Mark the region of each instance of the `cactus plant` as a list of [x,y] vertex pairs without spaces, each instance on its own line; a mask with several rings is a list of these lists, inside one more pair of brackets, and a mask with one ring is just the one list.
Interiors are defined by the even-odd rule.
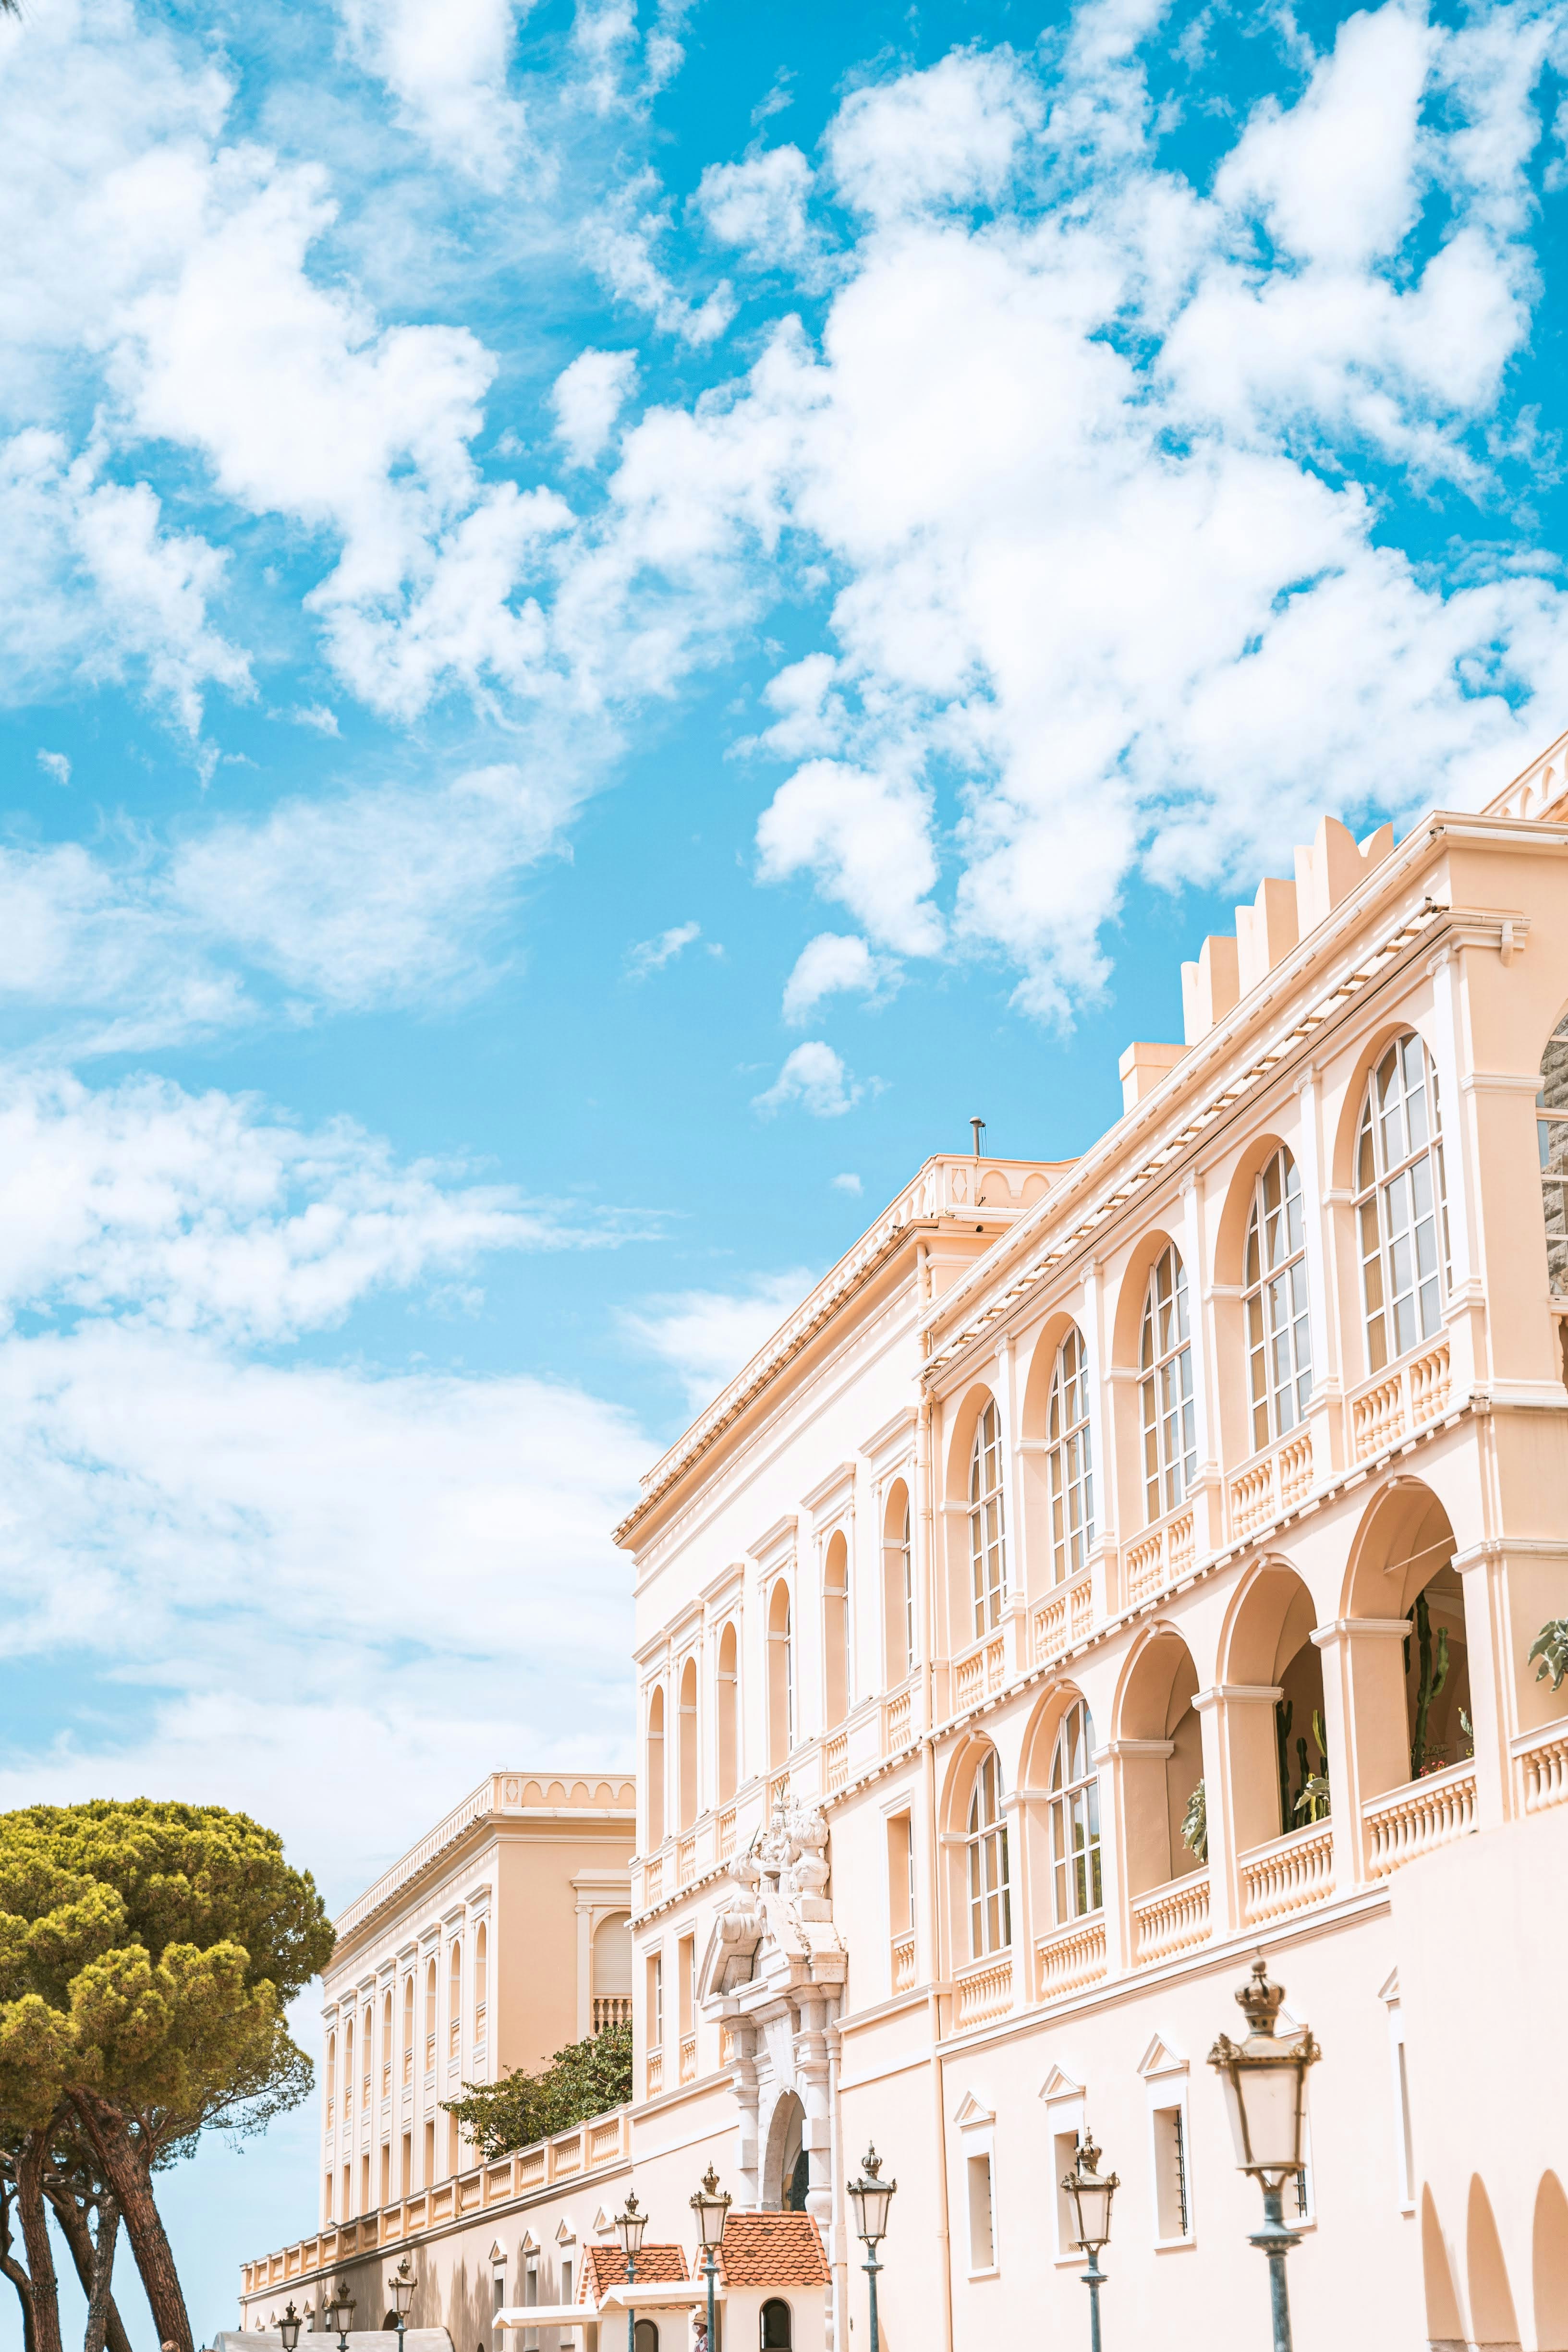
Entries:
[[1201,1779],[1188,1800],[1181,1829],[1182,1841],[1193,1853],[1200,1864],[1206,1864],[1208,1855],[1205,1783]]
[[[1419,1594],[1407,1616],[1415,1629],[1418,1670],[1411,1744],[1411,1780],[1419,1779],[1441,1759],[1428,1757],[1427,1727],[1432,1702],[1439,1696],[1447,1681],[1449,1664],[1449,1647],[1447,1629],[1438,1628],[1435,1652],[1427,1601],[1425,1593]],[[1410,1662],[1410,1636],[1406,1637],[1403,1647],[1407,1675]]]
[[1309,1769],[1307,1741],[1303,1738],[1298,1738],[1297,1746],[1301,1779],[1292,1809],[1292,1820],[1316,1822],[1329,1817],[1331,1808],[1325,1735],[1321,1712],[1314,1709],[1312,1718],[1312,1736],[1318,1749],[1321,1770]]

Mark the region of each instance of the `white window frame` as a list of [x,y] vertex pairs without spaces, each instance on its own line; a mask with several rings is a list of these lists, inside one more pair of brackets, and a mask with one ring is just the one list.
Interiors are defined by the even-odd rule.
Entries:
[[[1145,2074],[1147,2097],[1149,2169],[1152,2245],[1157,2252],[1193,2247],[1196,2242],[1195,2205],[1189,2099],[1189,2064],[1165,2049]],[[1180,2194],[1185,2215],[1185,2229],[1173,2234],[1162,2229],[1160,2203],[1160,2116],[1175,2116],[1182,2179]]]
[[[1189,1502],[1195,1481],[1198,1454],[1196,1374],[1191,1296],[1184,1256],[1173,1239],[1167,1239],[1149,1269],[1140,1325],[1139,1371],[1141,1469],[1146,1524],[1154,1525]],[[1162,1297],[1158,1282],[1169,1260],[1169,1296]]]
[[1085,2133],[1085,2095],[1080,2087],[1065,2084],[1059,2092],[1051,2095],[1042,2095],[1046,2107],[1047,2144],[1050,2153],[1049,2197],[1052,2218],[1052,2257],[1055,2267],[1082,2266],[1086,2257],[1067,2235],[1070,2216],[1059,2180],[1072,2168]]
[[[1001,2266],[994,2116],[978,2112],[971,2122],[961,2121],[958,2135],[963,2174],[966,2276],[975,2281],[999,2276]],[[989,2263],[976,2262],[973,2226],[973,2166],[982,2162],[985,2165],[991,2243]]]
[[1409,2102],[1408,2069],[1404,2019],[1396,1970],[1381,1989],[1388,2017],[1395,2179],[1401,2212],[1414,2215],[1416,2202],[1413,2123]]
[[[1304,1193],[1299,1163],[1288,1146],[1280,1142],[1257,1173],[1244,1247],[1243,1270],[1244,1342],[1247,1356],[1248,1431],[1252,1452],[1261,1452],[1305,1423],[1313,1389],[1313,1339]],[[1278,1171],[1279,1197],[1270,1208],[1267,1189],[1272,1172]],[[1279,1378],[1281,1349],[1286,1360],[1285,1378]]]
[[[1446,1182],[1446,1161],[1436,1064],[1433,1051],[1418,1030],[1410,1029],[1390,1042],[1367,1075],[1357,1122],[1352,1174],[1355,1245],[1360,1270],[1363,1349],[1368,1377],[1377,1375],[1436,1340],[1443,1328],[1451,1289],[1452,1258]],[[1430,1278],[1436,1286],[1436,1318],[1427,1327],[1420,1296],[1424,1289],[1415,1242],[1420,1220],[1412,1207],[1398,1233],[1393,1228],[1391,1208],[1397,1188],[1412,1199],[1417,1188],[1417,1170],[1426,1167],[1436,1259]],[[1404,1149],[1396,1160],[1388,1161],[1384,1149],[1384,1118],[1375,1101],[1378,1073],[1392,1055],[1398,1060],[1397,1111]],[[1405,1056],[1412,1045],[1421,1056],[1426,1137],[1418,1146],[1410,1147],[1407,1106],[1412,1090],[1406,1083]],[[1411,1302],[1415,1330],[1408,1344],[1398,1347],[1394,1307],[1402,1297]],[[1403,1241],[1411,1249],[1410,1281],[1404,1292],[1396,1285],[1395,1250]],[[1375,1261],[1381,1296],[1374,1310],[1368,1293],[1367,1272]],[[1363,1138],[1371,1137],[1373,1174],[1363,1182],[1362,1164]],[[1368,1215],[1376,1233],[1375,1247],[1367,1247]],[[1383,1353],[1375,1361],[1374,1324]]]
[[[990,1393],[976,1420],[971,1446],[967,1495],[974,1640],[979,1640],[1001,1624],[1007,1600],[1008,1581],[1005,1527],[1006,1447],[999,1399]],[[985,1484],[986,1457],[994,1457],[994,1483]],[[989,1441],[986,1435],[988,1423],[993,1429]]]
[[[1083,1572],[1096,1541],[1091,1390],[1088,1345],[1076,1321],[1063,1337],[1056,1353],[1048,1395],[1047,1423],[1047,1491],[1054,1584],[1069,1581]],[[1075,1401],[1080,1409],[1077,1419],[1068,1419],[1068,1407]]]

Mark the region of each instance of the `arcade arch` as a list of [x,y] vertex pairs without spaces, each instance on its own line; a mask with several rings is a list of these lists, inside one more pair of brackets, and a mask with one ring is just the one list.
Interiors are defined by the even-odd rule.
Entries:
[[1182,1829],[1191,1801],[1204,1776],[1201,1726],[1193,1703],[1200,1685],[1196,1667],[1184,1640],[1169,1625],[1157,1624],[1135,1652],[1126,1671],[1116,1713],[1116,1737],[1121,1752],[1127,1887],[1133,1895],[1203,1867],[1201,1855],[1183,1841]]

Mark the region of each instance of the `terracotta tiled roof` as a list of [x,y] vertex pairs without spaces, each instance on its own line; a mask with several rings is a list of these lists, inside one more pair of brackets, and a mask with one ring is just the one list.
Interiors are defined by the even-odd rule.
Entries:
[[829,2284],[830,2275],[816,2223],[809,2214],[799,2212],[732,2212],[727,2223],[719,2255],[720,2274],[728,2287],[801,2287]]
[[[627,2276],[626,2256],[618,2245],[593,2245],[587,2247],[575,2300],[581,2304],[592,2299],[595,2305],[608,2288],[624,2284]],[[680,2245],[645,2242],[636,2259],[636,2279],[650,2284],[683,2282],[689,2275],[684,2250]]]

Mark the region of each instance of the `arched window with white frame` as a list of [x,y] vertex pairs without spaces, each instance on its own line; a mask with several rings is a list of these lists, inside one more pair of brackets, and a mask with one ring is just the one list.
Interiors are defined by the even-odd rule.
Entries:
[[795,1741],[795,1705],[792,1608],[788,1580],[782,1575],[776,1580],[770,1601],[767,1628],[768,1661],[768,1731],[770,1769],[775,1769],[785,1763]]
[[1266,1447],[1302,1422],[1312,1391],[1312,1368],[1303,1207],[1299,1168],[1289,1150],[1282,1145],[1272,1153],[1256,1179],[1244,1260],[1244,1297],[1254,1451]]
[[1054,1746],[1049,1783],[1049,1812],[1054,1915],[1059,1926],[1098,1912],[1102,1906],[1098,1777],[1093,1760],[1094,1733],[1089,1708],[1080,1701],[1074,1701],[1063,1717]]
[[969,1516],[973,1607],[973,1630],[977,1638],[1000,1622],[1005,1586],[1005,1529],[1003,1492],[1004,1465],[1000,1417],[994,1398],[988,1400],[976,1423],[971,1455],[969,1481]]
[[1412,1030],[1390,1045],[1368,1081],[1358,1131],[1355,1164],[1355,1212],[1362,1265],[1368,1370],[1375,1373],[1439,1331],[1448,1280],[1449,1247],[1436,1072],[1423,1040]]
[[1536,1098],[1539,1159],[1547,1242],[1548,1286],[1554,1300],[1568,1304],[1568,1017],[1557,1023],[1540,1063],[1542,1084]]
[[971,1955],[977,1959],[1011,1946],[1010,1882],[1007,1831],[1003,1802],[1000,1760],[994,1748],[988,1748],[975,1774],[971,1796],[966,1840],[966,1853]]
[[1140,1345],[1141,1395],[1146,1516],[1151,1524],[1181,1505],[1190,1489],[1196,1465],[1195,1406],[1186,1276],[1180,1255],[1173,1244],[1167,1244],[1151,1271],[1146,1290]]
[[1075,1325],[1060,1343],[1053,1370],[1047,1416],[1047,1475],[1050,1504],[1054,1581],[1060,1582],[1079,1574],[1094,1542],[1094,1502],[1087,1350],[1080,1332]]

